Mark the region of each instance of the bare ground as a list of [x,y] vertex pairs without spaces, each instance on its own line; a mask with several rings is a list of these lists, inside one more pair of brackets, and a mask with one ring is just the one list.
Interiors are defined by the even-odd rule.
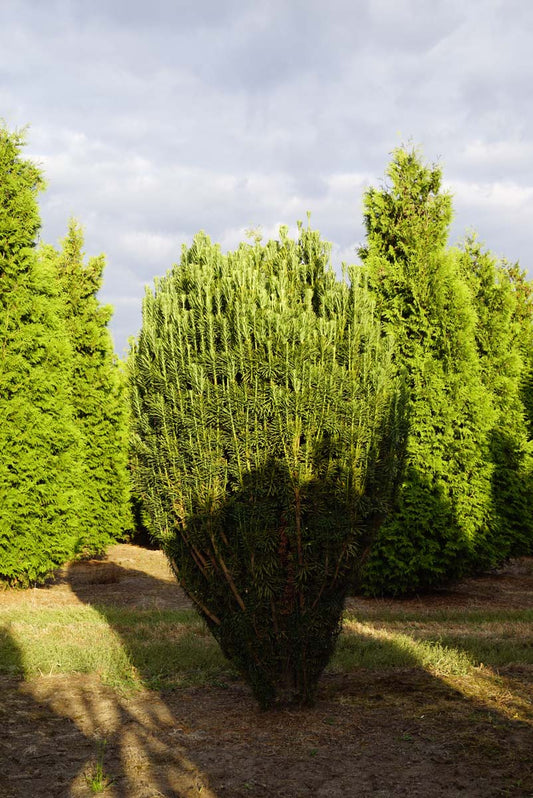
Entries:
[[[237,681],[207,687],[125,693],[102,683],[96,675],[45,676],[25,682],[5,677],[0,679],[0,797],[5,798],[78,798],[93,795],[89,784],[99,757],[109,782],[103,794],[109,798],[203,797],[214,798],[255,798],[340,797],[413,798],[533,796],[533,669],[509,666],[496,674],[488,669],[477,676],[487,685],[482,691],[465,677],[440,679],[416,667],[375,672],[362,670],[348,675],[329,673],[322,678],[316,707],[301,711],[285,709],[265,714],[257,709],[247,687]],[[120,544],[111,550],[107,561],[71,566],[48,588],[0,593],[0,606],[56,607],[85,604],[167,609],[188,607],[160,553]],[[439,594],[403,601],[349,600],[351,611],[380,612],[384,609],[428,612],[445,609],[512,609],[533,607],[533,559],[516,561],[497,574],[466,581]]]

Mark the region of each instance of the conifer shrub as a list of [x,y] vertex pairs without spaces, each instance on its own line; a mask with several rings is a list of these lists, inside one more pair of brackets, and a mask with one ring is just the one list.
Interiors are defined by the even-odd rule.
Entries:
[[312,703],[317,682],[332,653],[339,631],[344,600],[362,540],[378,523],[394,489],[403,432],[402,407],[391,373],[388,341],[381,335],[363,286],[338,282],[329,267],[329,251],[317,233],[301,227],[297,242],[282,228],[279,241],[243,245],[226,256],[202,233],[183,251],[181,259],[145,296],[142,329],[130,359],[134,432],[132,469],[135,490],[150,518],[152,534],[159,540],[180,583],[197,608],[226,655],[248,681],[261,707],[268,707],[278,700]]

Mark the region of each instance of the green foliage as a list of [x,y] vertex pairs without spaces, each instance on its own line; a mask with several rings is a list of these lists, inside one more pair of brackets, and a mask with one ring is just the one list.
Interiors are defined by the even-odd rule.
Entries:
[[127,450],[127,404],[124,396],[125,380],[114,357],[107,327],[111,309],[99,305],[96,295],[101,283],[103,258],[91,259],[87,266],[83,265],[81,229],[72,223],[61,253],[44,246],[37,255],[35,244],[40,224],[36,196],[43,184],[39,170],[31,162],[20,158],[23,136],[0,129],[0,419],[0,580],[24,585],[42,581],[60,564],[76,556],[99,553],[129,525],[126,466]]
[[504,260],[500,265],[513,291],[515,302],[513,319],[519,330],[519,342],[523,365],[523,369],[520,382],[521,386],[521,397],[524,407],[528,428],[528,439],[533,441],[533,283],[527,280],[525,272],[521,270],[518,263],[512,264]]
[[407,371],[410,403],[405,475],[392,513],[381,528],[364,568],[360,584],[366,592],[399,594],[423,588],[494,563],[507,554],[500,549],[501,539],[494,532],[492,501],[492,481],[494,470],[489,453],[489,436],[498,414],[484,380],[477,349],[476,316],[467,282],[463,279],[456,254],[446,250],[447,233],[452,214],[450,197],[440,191],[441,170],[424,166],[415,151],[397,150],[387,173],[392,183],[380,189],[370,188],[365,197],[366,246],[359,251],[385,330],[396,338],[396,364]]
[[37,261],[34,246],[40,222],[35,195],[44,186],[39,170],[20,156],[24,136],[0,128],[0,419],[0,579],[23,584],[41,579],[72,554],[79,534],[80,476],[77,466],[80,449],[80,436],[75,423],[70,398],[70,376],[72,364],[72,351],[54,275],[48,265]]
[[97,741],[97,750],[96,761],[91,773],[86,774],[87,785],[93,794],[103,793],[114,782],[106,774],[104,768],[104,761],[105,751],[108,741],[104,738]]
[[76,424],[82,439],[82,453],[79,462],[84,487],[80,515],[80,533],[77,545],[77,554],[93,554],[102,552],[109,543],[123,535],[131,526],[129,506],[129,479],[127,471],[128,408],[126,396],[125,376],[115,355],[108,325],[113,308],[99,304],[97,294],[100,289],[105,261],[103,256],[90,258],[86,265],[83,261],[83,230],[77,222],[71,221],[60,252],[48,245],[40,250],[41,260],[50,264],[55,271],[63,300],[63,311],[73,353],[71,381],[71,396]]
[[532,466],[528,440],[529,432],[524,404],[523,377],[527,367],[524,361],[529,352],[524,345],[531,337],[531,311],[526,302],[524,279],[517,267],[504,262],[498,262],[472,237],[467,240],[459,258],[462,272],[470,286],[477,317],[475,333],[483,381],[490,393],[495,415],[494,424],[489,433],[489,455],[494,467],[492,479],[493,489],[494,520],[493,543],[502,558],[513,555],[526,554],[533,551],[533,523]]
[[355,280],[351,288],[337,281],[329,267],[329,251],[317,233],[301,227],[298,241],[291,241],[282,227],[280,240],[241,246],[226,256],[201,233],[174,268],[145,296],[142,329],[131,358],[134,440],[133,472],[135,488],[150,516],[153,535],[160,541],[181,584],[199,610],[225,654],[247,678],[261,706],[269,706],[278,698],[304,703],[312,701],[318,678],[331,656],[340,627],[344,599],[362,539],[376,523],[392,493],[401,447],[401,406],[393,401],[388,345],[374,319],[365,290]]

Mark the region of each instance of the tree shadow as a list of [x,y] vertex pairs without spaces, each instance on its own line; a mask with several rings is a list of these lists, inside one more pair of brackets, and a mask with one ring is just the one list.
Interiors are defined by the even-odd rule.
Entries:
[[[400,634],[397,640],[379,620],[354,629],[346,628],[336,654],[345,667],[339,668],[335,662],[322,687],[322,694],[343,707],[347,705],[359,714],[358,723],[364,738],[374,741],[383,753],[381,774],[373,785],[375,791],[385,787],[384,795],[414,795],[529,796],[533,791],[533,772],[530,755],[533,744],[533,668],[529,665],[503,667],[474,666],[476,643],[486,635],[477,625],[472,626],[471,642],[457,639],[447,645],[439,633],[420,636],[416,633]],[[401,779],[391,767],[391,761],[404,757]],[[426,764],[424,792],[420,792],[415,773],[423,770]],[[411,778],[412,789],[406,789]]]
[[[30,796],[66,795],[72,783],[78,776],[81,764],[90,759],[94,749],[93,742],[79,730],[74,721],[52,710],[45,701],[38,701],[29,693],[23,680],[24,666],[22,652],[8,629],[0,629],[0,649],[4,675],[0,676],[0,764],[0,795],[4,798],[24,798]],[[66,753],[74,750],[78,753],[75,760]]]
[[[24,655],[14,636],[5,630],[0,640],[11,675],[3,678],[0,795],[6,798],[92,795],[88,783],[104,739],[103,772],[112,780],[104,794],[118,798],[148,798],[154,796],[268,797],[327,796],[437,796],[467,794],[476,798],[500,795],[528,796],[533,788],[526,771],[533,738],[531,710],[527,706],[528,679],[487,672],[485,693],[477,694],[467,679],[431,674],[416,652],[391,639],[347,626],[337,649],[337,658],[347,651],[353,659],[332,663],[321,679],[315,708],[296,711],[289,707],[269,713],[258,712],[249,690],[238,679],[221,677],[220,681],[199,687],[129,691],[104,684],[97,674],[48,677],[23,682],[15,676],[24,672]],[[115,583],[70,582],[74,593],[103,617],[119,638],[130,659],[146,682],[151,674],[137,637],[139,629],[126,618],[137,614],[152,624],[160,613],[170,624],[174,612],[158,603],[158,588],[167,603],[169,588],[179,594],[178,587],[134,569],[118,567]],[[180,657],[180,638],[161,639],[161,647],[170,649],[170,665]],[[122,607],[117,594],[107,594],[99,588],[117,587],[127,582],[127,595]],[[138,586],[137,603],[131,601],[134,581]]]
[[[13,634],[6,628],[0,630],[0,654],[4,676],[0,676],[2,699],[0,703],[0,762],[0,797],[7,798],[66,796],[88,796],[98,792],[118,798],[147,798],[151,796],[185,796],[198,795],[214,798],[208,779],[191,760],[176,735],[181,725],[160,695],[142,690],[127,690],[104,684],[98,674],[41,675],[38,679],[25,680],[24,652]],[[104,618],[117,619],[110,605],[96,604],[95,608]],[[141,583],[159,582],[137,572]],[[128,641],[127,636],[122,645],[128,650],[136,650]],[[110,577],[100,572],[93,587],[103,575],[107,586]],[[122,576],[132,578],[127,569],[119,569]],[[88,583],[84,580],[82,591],[83,596]]]
[[[502,786],[527,778],[526,767],[528,746],[533,742],[532,715],[527,703],[528,677],[514,679],[512,672],[503,676],[488,669],[483,674],[484,688],[479,695],[469,681],[432,674],[417,653],[388,638],[379,639],[376,671],[376,639],[361,631],[351,635],[347,629],[338,648],[351,636],[361,653],[357,666],[346,673],[335,673],[335,666],[326,671],[319,689],[317,707],[300,714],[297,723],[319,737],[325,747],[335,746],[335,774],[329,766],[324,772],[335,784],[343,783],[344,794],[349,794],[349,781],[353,776],[353,729],[343,741],[337,735],[323,734],[324,712],[347,731],[363,712],[370,746],[375,746],[373,759],[363,758],[359,764],[366,765],[372,775],[369,785],[384,784],[379,761],[380,751],[389,747],[396,752],[390,763],[389,789],[405,764],[405,744],[411,749],[421,771],[428,763],[428,748],[432,751],[432,767],[446,779],[454,762],[456,788],[472,789],[472,773],[476,774],[480,794],[495,795],[492,756],[497,759]],[[315,774],[305,778],[316,785],[305,792],[295,784],[288,788],[284,774],[295,765],[293,757],[276,744],[267,762],[259,763],[265,744],[271,745],[279,737],[279,724],[292,728],[298,714],[288,708],[266,716],[257,712],[249,690],[236,680],[221,676],[221,685],[203,686],[188,704],[184,722],[181,708],[175,710],[180,691],[163,694],[166,705],[180,720],[181,727],[190,725],[205,736],[192,749],[188,746],[189,756],[209,777],[214,789],[231,789],[233,794],[270,795],[312,795],[321,778],[317,762],[307,763],[306,768]],[[120,634],[132,660],[146,678],[148,674],[136,643],[134,630],[118,628],[113,608],[107,609],[100,604],[98,608]],[[227,741],[228,724],[231,729],[243,729],[246,742],[238,735]],[[467,641],[455,641],[456,654],[469,653]],[[248,769],[248,780],[238,783],[243,765],[234,766],[239,761]],[[180,657],[179,645],[173,642],[171,659]],[[420,718],[427,711],[432,716],[431,729],[427,728],[427,718]],[[428,641],[438,647],[442,642],[438,635]],[[227,767],[235,769],[235,777],[228,779]],[[416,746],[408,737],[417,737]],[[260,787],[268,784],[268,793]]]
[[[517,645],[514,657],[506,658],[505,639],[493,643],[491,652],[486,630],[479,622],[473,622],[469,629],[467,621],[460,624],[460,633],[453,634],[453,621],[449,633],[443,633],[441,628],[447,624],[441,617],[434,623],[435,632],[428,631],[432,624],[431,615],[423,621],[415,623],[412,632],[398,632],[396,623],[392,632],[387,627],[387,623],[374,620],[361,624],[347,619],[344,634],[337,651],[337,657],[347,671],[355,670],[354,663],[363,668],[391,670],[413,669],[427,679],[446,684],[464,684],[464,694],[480,706],[497,708],[496,699],[505,693],[505,700],[497,711],[509,719],[521,717],[524,723],[533,726],[533,669],[531,661],[531,640],[526,633]],[[481,691],[480,698],[472,698],[473,678],[484,684],[487,689]],[[515,681],[523,686],[517,692],[510,688]],[[521,643],[526,656],[520,657]],[[504,638],[513,633],[506,630]],[[498,651],[499,643],[503,651]]]

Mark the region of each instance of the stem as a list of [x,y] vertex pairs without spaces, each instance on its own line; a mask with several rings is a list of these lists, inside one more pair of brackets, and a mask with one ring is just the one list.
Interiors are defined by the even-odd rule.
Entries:
[[276,612],[275,605],[273,598],[271,596],[271,598],[272,619],[273,623],[274,631],[277,638],[279,635],[279,629]]
[[[312,610],[315,609],[321,597],[323,592],[326,585],[325,579],[323,580],[321,588],[314,601],[311,608]],[[327,575],[329,566],[329,553],[330,552],[326,551],[324,569],[324,574]]]
[[209,610],[207,608],[203,603],[192,594],[185,591],[190,599],[200,608],[203,613],[213,621],[216,625],[221,626],[221,620]]
[[230,573],[215,543],[214,537],[212,533],[210,533],[210,538],[213,545],[214,552],[223,571],[227,581],[239,605],[243,612],[246,612],[246,607],[237,589]]
[[339,571],[342,561],[346,554],[347,546],[347,544],[344,544],[342,551],[337,563],[335,572],[331,585],[332,586],[334,585],[337,579]]
[[[301,534],[301,508],[300,491],[298,488],[296,491],[296,534],[297,546],[298,562],[300,569],[303,569],[303,556]],[[298,593],[299,599],[300,609],[304,610],[304,594],[302,589],[300,588]]]

